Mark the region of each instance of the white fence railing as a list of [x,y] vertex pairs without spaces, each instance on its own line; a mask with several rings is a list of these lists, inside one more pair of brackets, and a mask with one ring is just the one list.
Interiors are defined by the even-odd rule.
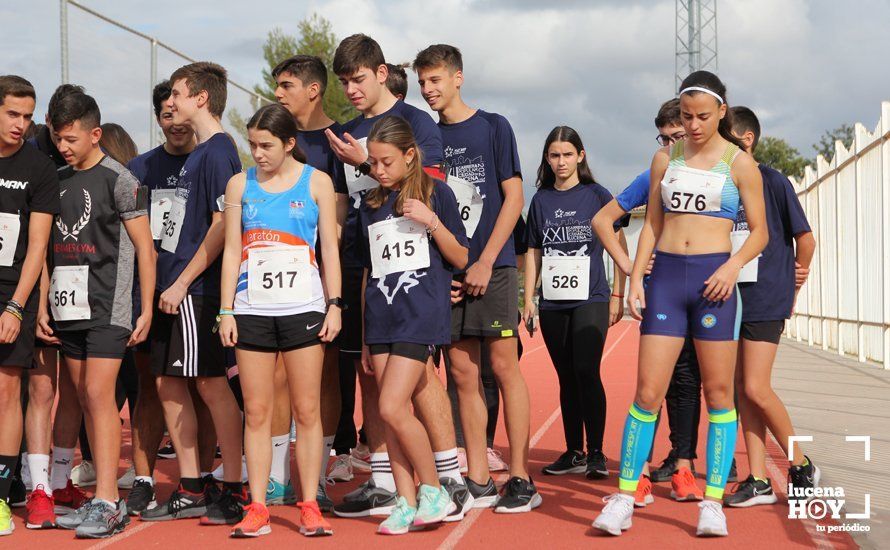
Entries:
[[805,211],[817,242],[809,279],[799,293],[794,314],[786,327],[786,335],[844,356],[856,357],[860,362],[871,361],[890,367],[890,234],[890,102],[882,102],[879,122],[872,133],[862,124],[856,123],[853,143],[849,150],[837,141],[834,157],[829,161],[819,155],[815,169],[807,167],[803,181],[795,182],[798,196]]

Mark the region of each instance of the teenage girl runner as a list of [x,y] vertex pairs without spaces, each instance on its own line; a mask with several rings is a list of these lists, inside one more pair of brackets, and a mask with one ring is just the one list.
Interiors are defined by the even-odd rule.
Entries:
[[[379,410],[386,429],[386,441],[398,495],[396,506],[377,530],[383,534],[404,534],[411,528],[440,522],[455,508],[447,491],[440,483],[428,434],[411,409],[412,395],[422,390],[425,368],[438,346],[450,343],[450,289],[453,269],[463,269],[468,260],[468,242],[453,192],[443,182],[433,180],[424,170],[420,151],[408,122],[401,117],[387,116],[374,123],[367,142],[371,174],[380,184],[365,197],[359,209],[360,252],[365,268],[363,369],[376,377],[379,389]],[[421,483],[415,491],[415,474]],[[441,422],[451,422],[450,417],[442,417]]]
[[[225,194],[226,234],[221,285],[220,335],[224,346],[235,348],[245,406],[245,448],[252,501],[245,509],[246,517],[232,529],[232,537],[254,537],[271,532],[265,500],[271,465],[271,428],[275,362],[280,353],[283,357],[297,429],[296,456],[303,496],[300,532],[307,536],[332,535],[332,529],[319,511],[315,493],[321,465],[322,431],[320,412],[320,391],[324,344],[334,339],[341,328],[340,293],[341,289],[334,190],[329,176],[295,159],[297,129],[292,116],[283,106],[276,104],[263,107],[247,123],[249,146],[257,166],[231,178]],[[332,298],[326,302],[315,254],[319,236],[325,264],[325,287]]]
[[[698,70],[685,79],[680,88],[681,116],[688,138],[657,152],[652,162],[649,203],[630,282],[628,305],[633,316],[642,320],[637,391],[625,424],[620,462],[619,493],[606,497],[606,506],[592,525],[615,536],[631,526],[635,491],[641,469],[652,444],[657,410],[664,399],[675,363],[688,333],[692,336],[700,364],[702,383],[709,416],[705,501],[701,501],[697,535],[727,536],[727,530],[721,502],[734,451],[737,433],[736,413],[733,401],[733,382],[741,308],[734,288],[741,268],[760,253],[767,241],[761,176],[753,159],[740,150],[740,141],[731,133],[732,119],[727,105],[726,88],[715,74]],[[750,236],[742,247],[733,255],[730,235],[742,198],[748,217]],[[658,248],[648,284],[644,292],[643,276],[652,253]]]
[[[541,331],[558,376],[566,451],[557,461],[542,470],[546,474],[586,473],[588,478],[606,478],[608,474],[602,444],[606,415],[606,397],[600,374],[600,364],[610,320],[609,310],[610,290],[603,263],[603,245],[592,230],[591,220],[601,208],[612,200],[611,194],[594,180],[589,168],[580,135],[570,127],[560,126],[553,129],[546,139],[538,174],[538,190],[532,199],[527,220],[529,245],[525,273],[525,301],[523,317],[527,324],[535,315],[535,296],[539,273],[542,287],[540,310]],[[616,288],[623,289],[625,275],[619,272]],[[586,430],[587,455],[583,454]]]

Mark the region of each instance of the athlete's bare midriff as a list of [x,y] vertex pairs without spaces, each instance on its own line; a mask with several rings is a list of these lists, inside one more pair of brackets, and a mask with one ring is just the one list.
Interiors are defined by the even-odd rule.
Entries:
[[732,249],[730,234],[734,222],[728,219],[687,213],[670,213],[666,212],[664,216],[663,228],[656,246],[656,251],[687,255],[718,253],[730,253]]

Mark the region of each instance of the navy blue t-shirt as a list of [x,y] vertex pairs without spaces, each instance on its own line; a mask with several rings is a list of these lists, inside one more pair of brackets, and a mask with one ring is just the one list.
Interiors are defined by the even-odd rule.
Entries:
[[621,208],[626,212],[628,212],[640,206],[644,205],[648,202],[650,185],[650,170],[648,169],[635,178],[632,183],[617,196],[616,200]]
[[[487,244],[504,201],[504,194],[501,186],[502,182],[516,176],[521,177],[520,162],[516,140],[509,122],[501,115],[478,110],[473,116],[462,122],[451,124],[439,123],[445,148],[445,162],[448,175],[457,176],[474,185],[484,200],[479,223],[470,242],[469,266],[477,261]],[[507,239],[492,267],[517,266],[513,239]]]
[[[359,213],[359,223],[361,243],[357,248],[363,266],[369,270],[365,294],[364,328],[365,326],[365,344],[408,343],[427,345],[442,345],[451,343],[451,314],[450,291],[454,269],[442,256],[434,240],[429,239],[430,268],[393,273],[382,278],[374,278],[371,274],[372,265],[369,242],[369,226],[380,221],[397,217],[392,210],[398,194],[392,191],[379,209],[373,210],[363,200]],[[435,186],[431,199],[432,209],[439,218],[441,225],[450,231],[462,246],[469,246],[454,194],[445,183],[434,179]]]
[[[413,106],[399,100],[388,111],[368,119],[361,115],[343,125],[339,137],[344,133],[348,133],[357,140],[361,141],[367,137],[374,124],[383,117],[392,115],[399,116],[408,121],[414,134],[415,140],[421,150],[425,167],[443,164],[443,148],[441,134],[436,124],[428,114]],[[346,268],[361,268],[363,265],[352,237],[357,234],[358,220],[358,210],[367,191],[362,191],[350,194],[349,207],[343,233],[344,237],[342,247],[342,265]],[[357,168],[341,163],[344,174],[356,174],[353,178],[358,177]],[[347,177],[345,181],[349,182],[351,178]]]
[[598,211],[612,200],[612,194],[598,183],[576,185],[567,191],[559,191],[553,188],[539,189],[532,198],[528,213],[528,248],[542,249],[542,256],[590,256],[589,292],[587,300],[545,300],[542,293],[539,305],[540,309],[562,309],[573,308],[593,302],[609,302],[610,291],[603,261],[604,247],[592,230],[591,221]]
[[335,122],[330,126],[324,129],[305,131],[298,131],[296,138],[299,147],[307,157],[307,164],[329,175],[333,182],[335,193],[348,194],[343,169],[343,165],[337,158],[325,133],[328,128],[336,135],[342,135],[341,126]]
[[[241,163],[235,146],[227,135],[221,132],[198,145],[185,162],[180,172],[176,189],[176,197],[186,201],[186,210],[175,252],[169,252],[162,247],[158,252],[156,289],[161,293],[174,283],[194,256],[206,236],[214,213],[223,211],[223,201],[227,184],[231,177],[241,171]],[[219,296],[221,255],[200,275],[195,279],[189,289],[189,294],[198,295]]]
[[[769,240],[759,259],[757,283],[738,283],[742,304],[742,322],[748,322],[785,320],[790,317],[794,299],[795,285],[795,264],[794,237],[811,229],[791,183],[785,176],[773,168],[760,164],[763,186],[766,217],[769,235]],[[747,220],[743,206],[740,202],[739,214],[733,230],[747,230]]]

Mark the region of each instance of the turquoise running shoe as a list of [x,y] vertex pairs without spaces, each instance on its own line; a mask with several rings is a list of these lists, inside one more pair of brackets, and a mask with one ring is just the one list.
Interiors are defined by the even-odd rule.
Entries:
[[288,505],[295,504],[297,500],[294,490],[291,483],[285,484],[278,483],[277,481],[270,479],[267,487],[266,496],[266,506],[277,505]]
[[455,506],[445,487],[441,486],[438,489],[428,485],[421,484],[418,493],[418,507],[413,524],[416,527],[421,527],[443,521],[448,515],[455,510]]
[[407,500],[403,497],[398,497],[396,504],[388,518],[381,523],[378,527],[377,532],[381,534],[390,535],[401,535],[410,531],[414,521],[417,509],[408,505]]

